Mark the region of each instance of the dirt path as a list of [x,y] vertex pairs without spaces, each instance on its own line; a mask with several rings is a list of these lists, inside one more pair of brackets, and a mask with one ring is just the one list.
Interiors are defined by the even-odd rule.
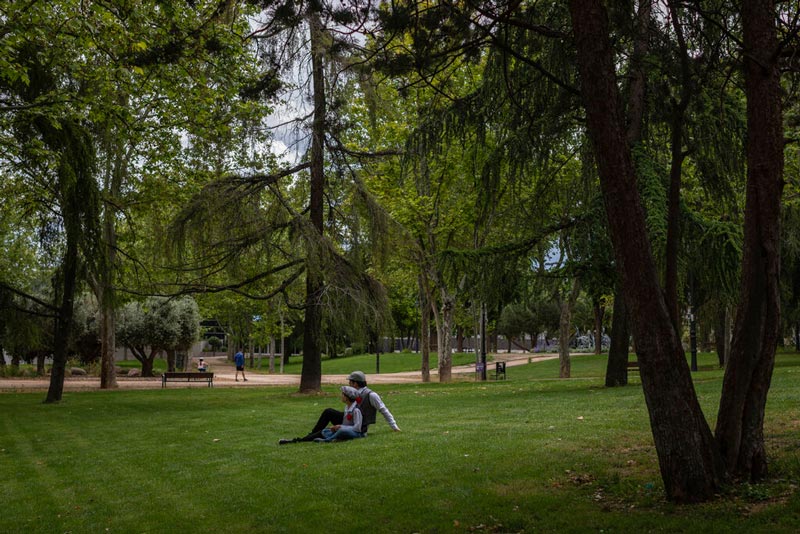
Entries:
[[[247,372],[248,381],[235,381],[235,367],[223,357],[207,358],[214,373],[214,387],[300,386],[300,374],[264,374]],[[49,386],[49,380],[45,378],[14,378],[0,380],[0,392],[46,390]],[[377,374],[366,373],[369,384],[386,384],[421,383],[421,372],[408,372]],[[499,353],[494,355],[494,361],[505,361],[508,367],[559,358],[557,354],[539,354]],[[138,378],[118,377],[117,381],[120,389],[158,389],[162,387],[161,377]],[[97,377],[68,377],[64,384],[64,391],[99,390],[100,382]],[[330,374],[322,376],[322,384],[346,384],[347,374]],[[475,373],[475,364],[453,367],[453,374],[467,377]],[[206,383],[170,382],[167,388],[207,387]],[[430,373],[434,377],[439,373],[434,369]],[[494,368],[490,362],[489,369]]]

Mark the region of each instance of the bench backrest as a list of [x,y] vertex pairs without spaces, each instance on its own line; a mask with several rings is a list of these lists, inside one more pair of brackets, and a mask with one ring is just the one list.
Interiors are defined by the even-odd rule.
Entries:
[[215,373],[207,372],[164,372],[164,376],[168,378],[200,378],[205,377],[212,378]]

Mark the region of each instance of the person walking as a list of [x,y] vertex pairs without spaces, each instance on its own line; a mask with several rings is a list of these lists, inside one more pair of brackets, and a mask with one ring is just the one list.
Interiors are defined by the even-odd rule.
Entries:
[[[367,387],[366,375],[360,371],[353,371],[348,377],[349,386],[355,388],[358,393],[357,401],[363,417],[362,432],[366,437],[369,425],[376,423],[376,414],[380,412],[393,431],[397,432],[401,431],[393,416],[378,394]],[[344,417],[344,412],[331,408],[326,408],[321,414],[313,428],[306,436],[289,439],[280,439],[278,443],[282,445],[313,440],[319,436],[319,432],[331,425],[341,425]]]
[[245,364],[245,358],[243,353],[240,348],[234,356],[234,361],[236,368],[235,381],[239,382],[238,381],[238,376],[240,371],[244,380],[242,381],[247,381],[245,374],[244,368]]

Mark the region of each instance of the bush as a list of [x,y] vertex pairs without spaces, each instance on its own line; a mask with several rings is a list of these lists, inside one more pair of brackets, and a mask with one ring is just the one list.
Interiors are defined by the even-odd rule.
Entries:
[[5,378],[12,378],[24,376],[23,375],[24,366],[13,366],[7,364],[7,365],[0,367],[0,377]]

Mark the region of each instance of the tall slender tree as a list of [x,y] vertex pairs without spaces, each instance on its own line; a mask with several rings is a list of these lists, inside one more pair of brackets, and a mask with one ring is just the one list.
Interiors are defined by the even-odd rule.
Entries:
[[783,185],[784,145],[779,62],[781,47],[776,28],[776,3],[771,0],[743,0],[741,10],[743,31],[745,86],[747,101],[747,180],[741,290],[737,310],[730,355],[726,369],[715,434],[724,460],[732,475],[753,481],[761,480],[767,474],[767,462],[763,431],[764,413],[780,330],[780,236],[781,196]]
[[637,347],[643,386],[650,416],[650,420],[667,495],[677,501],[708,500],[716,491],[726,474],[712,434],[698,403],[685,357],[660,289],[657,272],[645,230],[645,216],[636,186],[636,177],[626,137],[609,33],[607,11],[597,0],[571,0],[569,4],[577,53],[578,66],[587,116],[587,131],[594,147],[617,265],[620,271]]

